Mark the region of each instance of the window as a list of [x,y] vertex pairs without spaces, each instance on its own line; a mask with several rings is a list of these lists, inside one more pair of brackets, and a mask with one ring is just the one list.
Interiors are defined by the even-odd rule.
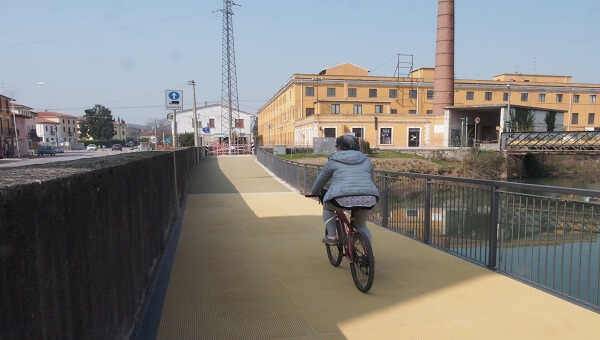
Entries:
[[588,113],[588,125],[594,125],[595,121],[595,113]]
[[211,128],[215,128],[215,120],[214,118],[210,118],[209,121],[209,126],[207,127]]
[[352,133],[353,131],[354,136],[361,139],[364,138],[364,129],[362,128],[352,128]]
[[340,104],[331,104],[330,108],[331,112],[331,113],[335,114],[339,114],[340,112]]
[[383,113],[383,105],[378,104],[376,105],[375,106],[375,113]]
[[540,93],[539,96],[539,102],[541,103],[545,103],[546,98],[546,94],[544,93]]
[[413,114],[413,115],[417,113],[416,110],[409,110],[408,112],[409,114]]
[[390,109],[390,113],[393,114],[397,114],[397,109]]
[[314,115],[314,108],[306,108],[305,111],[305,113],[307,117],[310,116]]
[[590,102],[594,104],[598,103],[597,102],[597,95],[590,95]]
[[433,90],[427,90],[427,99],[430,100],[434,99],[434,94]]
[[324,137],[327,138],[336,138],[336,128],[325,128],[323,129],[324,133]]
[[354,104],[353,109],[353,113],[356,114],[361,114],[363,113],[362,108],[362,104]]
[[556,94],[556,102],[558,103],[562,103],[563,101],[563,94]]
[[369,89],[369,97],[372,98],[376,98],[377,96],[377,89]]
[[45,131],[48,131],[48,126],[43,126],[45,127]]
[[235,128],[238,128],[243,129],[244,127],[244,120],[242,119],[235,119]]
[[428,110],[427,109],[426,114],[430,115],[433,114],[433,110]]
[[579,103],[580,101],[580,95],[573,95],[573,103]]
[[327,97],[335,97],[336,93],[336,89],[334,88],[327,88]]
[[380,128],[380,144],[385,145],[391,145],[392,143],[392,128]]
[[571,124],[573,125],[577,125],[578,123],[578,113],[572,113],[571,116]]
[[408,133],[408,146],[411,147],[419,147],[420,145],[420,128],[409,128]]
[[488,101],[492,101],[493,93],[491,92],[485,92],[485,100]]
[[314,87],[306,87],[305,90],[305,96],[311,97],[314,96]]
[[466,94],[466,100],[473,100],[474,98],[474,92],[472,91],[467,91]]
[[348,88],[348,97],[356,97],[357,95],[357,89],[355,88]]
[[398,97],[398,93],[397,89],[389,89],[389,98],[396,98]]
[[522,94],[521,92],[521,101],[525,101],[524,102],[528,101],[528,94],[527,92],[523,92]]
[[409,90],[409,97],[412,99],[416,99],[417,97],[417,91],[416,89],[413,89]]
[[503,101],[508,102],[509,98],[509,94],[508,92],[504,92],[503,95]]

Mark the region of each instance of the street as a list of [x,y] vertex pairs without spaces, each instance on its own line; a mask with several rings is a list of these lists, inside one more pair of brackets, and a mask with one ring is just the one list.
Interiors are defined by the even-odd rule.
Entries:
[[55,162],[69,161],[79,159],[88,158],[101,157],[131,152],[136,152],[133,150],[114,151],[109,149],[102,149],[95,151],[78,150],[76,151],[65,151],[65,153],[60,153],[55,156],[47,156],[25,159],[0,159],[0,168],[9,168],[43,164]]

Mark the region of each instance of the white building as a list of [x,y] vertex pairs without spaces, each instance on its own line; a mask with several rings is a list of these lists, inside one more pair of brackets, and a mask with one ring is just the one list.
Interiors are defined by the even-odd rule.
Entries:
[[[197,108],[197,114],[199,134],[202,138],[203,143],[221,142],[229,137],[229,125],[227,121],[221,119],[225,112],[220,104],[202,106]],[[240,111],[234,112],[234,117],[236,117],[233,123],[234,132],[238,137],[239,143],[250,143],[253,139],[252,135],[255,122],[256,122],[256,114]],[[193,133],[193,110],[189,109],[177,113],[177,118],[178,134],[187,133]]]
[[[77,125],[78,117],[70,115],[64,113],[43,111],[44,112],[38,112],[37,118],[38,116],[39,121],[48,122],[53,122],[57,124],[56,135],[54,136],[50,136],[50,138],[55,138],[54,142],[50,144],[64,146],[68,148],[79,142]],[[39,125],[38,121],[36,121],[36,131],[38,131],[38,137],[42,137],[39,132],[37,125]],[[44,138],[43,142],[48,143]]]
[[125,141],[127,138],[127,124],[123,119],[119,118],[115,119],[117,120],[113,120],[113,128],[115,133],[113,137],[113,140]]
[[51,145],[56,146],[58,145],[58,134],[59,124],[53,120],[46,118],[42,118],[38,117],[36,120],[36,133],[39,138],[41,138],[41,144]]

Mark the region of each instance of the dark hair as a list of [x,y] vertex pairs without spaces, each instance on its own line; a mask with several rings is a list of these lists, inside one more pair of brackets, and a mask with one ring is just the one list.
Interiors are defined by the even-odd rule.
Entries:
[[336,147],[340,150],[359,150],[359,144],[357,139],[354,135],[346,134],[341,136],[336,139]]

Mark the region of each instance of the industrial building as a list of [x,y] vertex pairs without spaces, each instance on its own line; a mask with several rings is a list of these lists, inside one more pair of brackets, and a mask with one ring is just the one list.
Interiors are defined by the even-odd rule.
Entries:
[[[600,129],[600,101],[600,84],[576,83],[570,76],[508,73],[498,75],[488,80],[453,79],[453,103],[447,99],[436,111],[434,107],[434,85],[436,76],[434,68],[422,68],[414,70],[403,77],[378,76],[370,75],[367,69],[346,62],[314,74],[294,74],[258,112],[258,135],[263,145],[312,146],[314,137],[335,137],[345,133],[352,133],[366,140],[375,148],[438,148],[470,145],[476,137],[479,143],[497,144],[501,132],[523,129],[530,131],[579,131]],[[527,127],[516,118],[521,114],[531,115],[530,122]],[[549,126],[545,121],[554,121]]]

